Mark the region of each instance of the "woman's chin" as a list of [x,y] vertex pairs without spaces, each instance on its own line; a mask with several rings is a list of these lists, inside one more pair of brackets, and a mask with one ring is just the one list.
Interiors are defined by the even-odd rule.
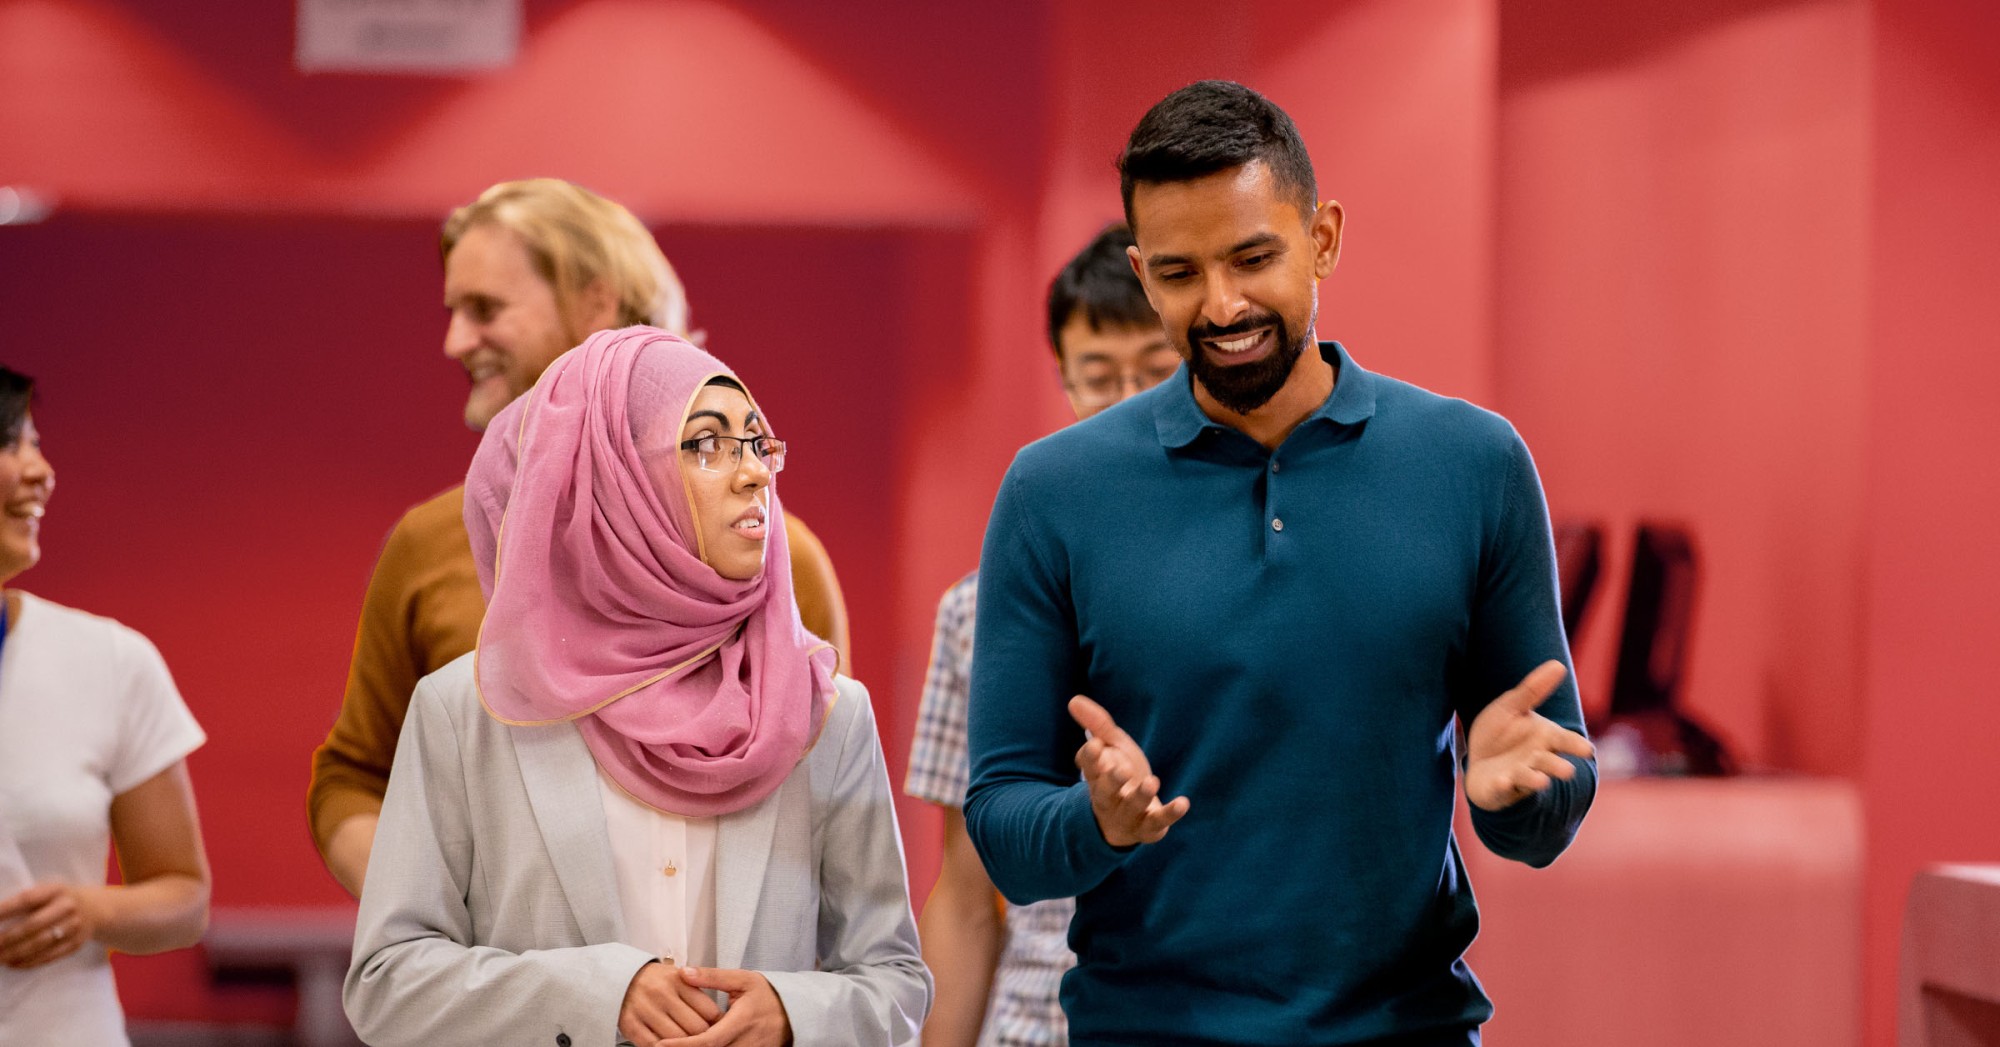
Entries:
[[722,554],[713,558],[713,564],[718,573],[725,578],[736,581],[752,581],[764,572],[764,543],[759,540],[751,550],[740,547],[749,544],[743,539],[733,537],[724,544],[739,547],[722,550]]

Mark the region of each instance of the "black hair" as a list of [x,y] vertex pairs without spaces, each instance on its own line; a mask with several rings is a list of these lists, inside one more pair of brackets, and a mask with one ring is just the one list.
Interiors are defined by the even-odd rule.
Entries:
[[0,446],[11,447],[20,437],[33,398],[34,380],[0,364]]
[[1125,251],[1135,243],[1128,227],[1115,224],[1104,229],[1065,265],[1050,284],[1047,298],[1048,338],[1059,360],[1064,356],[1061,333],[1072,317],[1080,315],[1094,332],[1108,327],[1152,327],[1160,324]]
[[1138,122],[1117,162],[1127,224],[1137,228],[1131,211],[1135,184],[1191,181],[1260,159],[1270,169],[1278,190],[1290,192],[1304,217],[1317,208],[1317,188],[1310,158],[1295,125],[1285,112],[1256,91],[1233,81],[1205,80],[1177,90],[1152,107]]
[[740,381],[730,375],[719,374],[707,379],[703,386],[716,386],[734,389],[748,397],[747,390]]

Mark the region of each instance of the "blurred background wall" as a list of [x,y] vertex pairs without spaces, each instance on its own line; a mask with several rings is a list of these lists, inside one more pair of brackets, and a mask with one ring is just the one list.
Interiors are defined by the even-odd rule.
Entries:
[[[337,902],[304,830],[308,757],[336,712],[360,597],[380,541],[400,510],[457,480],[475,442],[458,422],[463,377],[443,357],[436,222],[494,180],[556,174],[620,199],[651,225],[686,280],[696,319],[800,450],[784,491],[833,552],[853,611],[857,675],[872,686],[899,784],[938,594],[975,563],[987,505],[1013,450],[1068,419],[1041,327],[1041,296],[1054,269],[1119,209],[1113,158],[1147,105],[1194,78],[1240,78],[1290,111],[1349,221],[1341,268],[1323,288],[1320,328],[1371,367],[1500,410],[1534,448],[1553,511],[1612,524],[1607,579],[1618,580],[1623,530],[1644,517],[1688,523],[1705,556],[1686,701],[1754,769],[1852,781],[1866,815],[1855,1017],[1872,1045],[1891,1042],[1899,907],[1911,873],[1930,860],[1999,860],[1999,551],[1992,521],[2000,512],[2000,9],[1979,0],[1404,0],[907,4],[876,0],[525,0],[526,32],[512,68],[458,78],[298,73],[290,4],[0,0],[0,184],[32,188],[55,205],[42,223],[0,227],[0,359],[42,381],[37,417],[61,482],[29,590],[130,623],[157,641],[212,742],[192,759],[222,906]],[[120,964],[134,1017],[213,1017],[232,1008],[182,954]],[[1587,704],[1609,686],[1617,585],[1583,625],[1577,651]],[[936,814],[908,803],[903,822],[919,902],[936,874]]]

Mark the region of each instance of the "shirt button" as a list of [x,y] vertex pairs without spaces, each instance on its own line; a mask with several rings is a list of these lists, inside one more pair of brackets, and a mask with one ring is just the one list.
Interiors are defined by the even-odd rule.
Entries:
[[1284,525],[1282,519],[1274,518],[1271,525],[1274,532],[1282,532]]
[[672,877],[676,875],[678,871],[678,867],[671,859],[662,869],[662,874],[667,877]]
[[1270,471],[1277,474],[1280,470],[1280,465],[1278,461],[1274,460],[1270,464]]
[[555,1039],[556,1047],[571,1047],[571,1038],[565,1033],[559,1033]]

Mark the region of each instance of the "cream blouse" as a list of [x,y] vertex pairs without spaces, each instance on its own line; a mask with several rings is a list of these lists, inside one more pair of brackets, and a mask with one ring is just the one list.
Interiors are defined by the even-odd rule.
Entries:
[[633,798],[600,770],[598,778],[610,841],[618,898],[624,916],[625,942],[680,966],[706,967],[716,964],[714,872],[716,818],[690,818],[658,811]]

